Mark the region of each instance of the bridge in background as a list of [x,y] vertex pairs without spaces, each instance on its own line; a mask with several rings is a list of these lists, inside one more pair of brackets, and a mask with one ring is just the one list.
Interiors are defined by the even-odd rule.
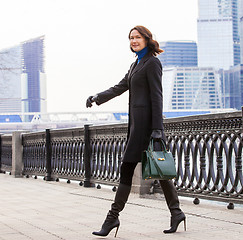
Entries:
[[77,127],[82,127],[86,124],[93,124],[97,125],[111,123],[123,123],[128,121],[128,114],[124,112],[96,112],[88,111],[86,112],[66,112],[44,113],[37,112],[23,113],[0,113],[0,133],[10,133],[17,130],[38,131],[48,129],[55,129]]
[[[85,112],[53,112],[43,113],[39,112],[19,113],[0,113],[0,133],[10,133],[17,130],[38,131],[48,129],[55,129],[77,127],[82,127],[86,124],[94,124],[96,125],[118,123],[124,123],[128,122],[128,113],[120,111],[104,112],[95,112],[91,110]],[[224,112],[234,112],[234,109],[203,109],[201,110],[176,110],[172,110],[168,112],[164,112],[164,118],[169,118],[200,115],[209,114],[214,114]]]

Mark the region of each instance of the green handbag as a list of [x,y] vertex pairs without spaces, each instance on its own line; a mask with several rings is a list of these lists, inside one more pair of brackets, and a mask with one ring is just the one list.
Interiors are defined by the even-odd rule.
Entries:
[[147,150],[143,151],[142,158],[142,178],[145,180],[150,179],[165,180],[169,180],[175,178],[177,175],[174,158],[173,159],[172,153],[167,151],[166,148],[164,141],[161,138],[162,149],[165,149],[161,151],[154,151],[153,148],[153,138],[150,142]]

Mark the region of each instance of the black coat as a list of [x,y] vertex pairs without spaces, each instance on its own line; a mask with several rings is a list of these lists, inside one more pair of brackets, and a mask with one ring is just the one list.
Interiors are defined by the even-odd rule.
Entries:
[[98,93],[98,105],[102,104],[115,97],[120,95],[129,89],[129,111],[128,134],[126,147],[123,156],[123,162],[137,162],[141,161],[142,151],[147,149],[152,131],[154,129],[159,129],[163,130],[162,109],[163,104],[162,99],[162,65],[158,58],[146,54],[137,65],[137,60],[131,65],[130,69],[123,79],[116,85],[103,92]]

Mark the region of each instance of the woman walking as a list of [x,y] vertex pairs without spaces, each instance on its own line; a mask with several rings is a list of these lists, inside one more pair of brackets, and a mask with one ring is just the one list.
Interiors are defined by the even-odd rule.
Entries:
[[[129,90],[129,114],[128,133],[126,147],[122,159],[120,181],[115,198],[100,231],[92,233],[95,235],[102,236],[107,236],[112,229],[116,227],[116,236],[120,223],[118,218],[119,214],[124,208],[131,190],[132,180],[135,168],[138,162],[140,162],[143,150],[147,149],[149,142],[151,138],[157,141],[161,139],[165,139],[163,128],[162,109],[163,104],[162,93],[162,66],[156,55],[162,52],[157,41],[153,40],[151,32],[143,26],[136,26],[130,30],[129,34],[130,46],[131,51],[136,53],[137,59],[131,66],[128,72],[122,80],[115,86],[88,98],[86,103],[86,107],[92,107],[93,101],[98,105],[102,104],[119,95]],[[164,193],[167,205],[171,213],[171,225],[169,230],[164,230],[164,233],[171,233],[176,232],[178,226],[186,218],[179,206],[179,201],[177,192],[172,181],[166,180],[161,180],[160,184]]]

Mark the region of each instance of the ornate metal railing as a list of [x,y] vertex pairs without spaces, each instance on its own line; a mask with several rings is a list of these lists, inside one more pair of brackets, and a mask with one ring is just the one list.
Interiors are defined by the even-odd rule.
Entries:
[[33,133],[23,134],[22,142],[23,148],[23,161],[24,169],[23,173],[27,175],[34,175],[45,176],[47,171],[46,170],[46,133],[44,132],[37,132]]
[[168,119],[165,122],[166,133],[168,138],[168,145],[176,161],[178,176],[175,183],[181,195],[186,195],[195,196],[197,195],[215,198],[233,198],[242,200],[243,186],[242,165],[243,153],[242,149],[243,145],[242,118],[242,112],[228,113],[213,115],[186,117],[180,119],[182,121],[175,121],[179,119]]
[[56,178],[60,178],[75,179],[80,180],[84,179],[84,128],[80,129],[75,129],[52,131],[50,132],[51,138],[50,138],[52,153],[51,157],[52,169],[52,173]]
[[12,166],[12,135],[0,135],[0,172],[4,172],[7,171],[11,172]]
[[[113,183],[117,186],[119,179],[119,169],[121,162],[121,156],[125,146],[127,127],[125,124],[117,125],[98,126],[79,128],[60,130],[51,130],[47,132],[32,133],[28,134],[23,134],[23,150],[24,174],[29,175],[47,175],[48,169],[46,165],[51,162],[49,179],[55,179],[62,178],[70,180],[78,180],[83,181],[86,186],[91,184],[90,179],[92,175],[93,181],[103,183]],[[51,154],[49,159],[46,157],[47,153],[47,141],[50,142]],[[47,136],[49,133],[49,140]]]
[[127,124],[118,124],[116,125],[111,125],[95,127],[90,127],[90,132],[91,154],[91,170],[93,178],[98,182],[108,182],[118,184],[120,176],[120,167],[122,155],[125,147],[127,134]]
[[[165,132],[167,137],[167,146],[174,156],[178,175],[175,180],[175,184],[178,189],[180,195],[198,196],[223,200],[229,199],[238,202],[243,202],[243,184],[242,167],[243,151],[242,112],[239,112],[205,115],[166,119],[164,121]],[[78,128],[59,130],[47,130],[46,132],[28,133],[23,133],[23,150],[24,174],[41,175],[45,176],[47,180],[63,178],[70,180],[74,179],[83,182],[85,186],[91,186],[93,182],[117,185],[120,177],[120,167],[122,155],[126,144],[127,124],[112,124],[114,125],[92,126],[86,126],[83,128]],[[5,136],[2,136],[2,149],[1,158],[2,165],[6,164],[10,151],[5,140]]]

